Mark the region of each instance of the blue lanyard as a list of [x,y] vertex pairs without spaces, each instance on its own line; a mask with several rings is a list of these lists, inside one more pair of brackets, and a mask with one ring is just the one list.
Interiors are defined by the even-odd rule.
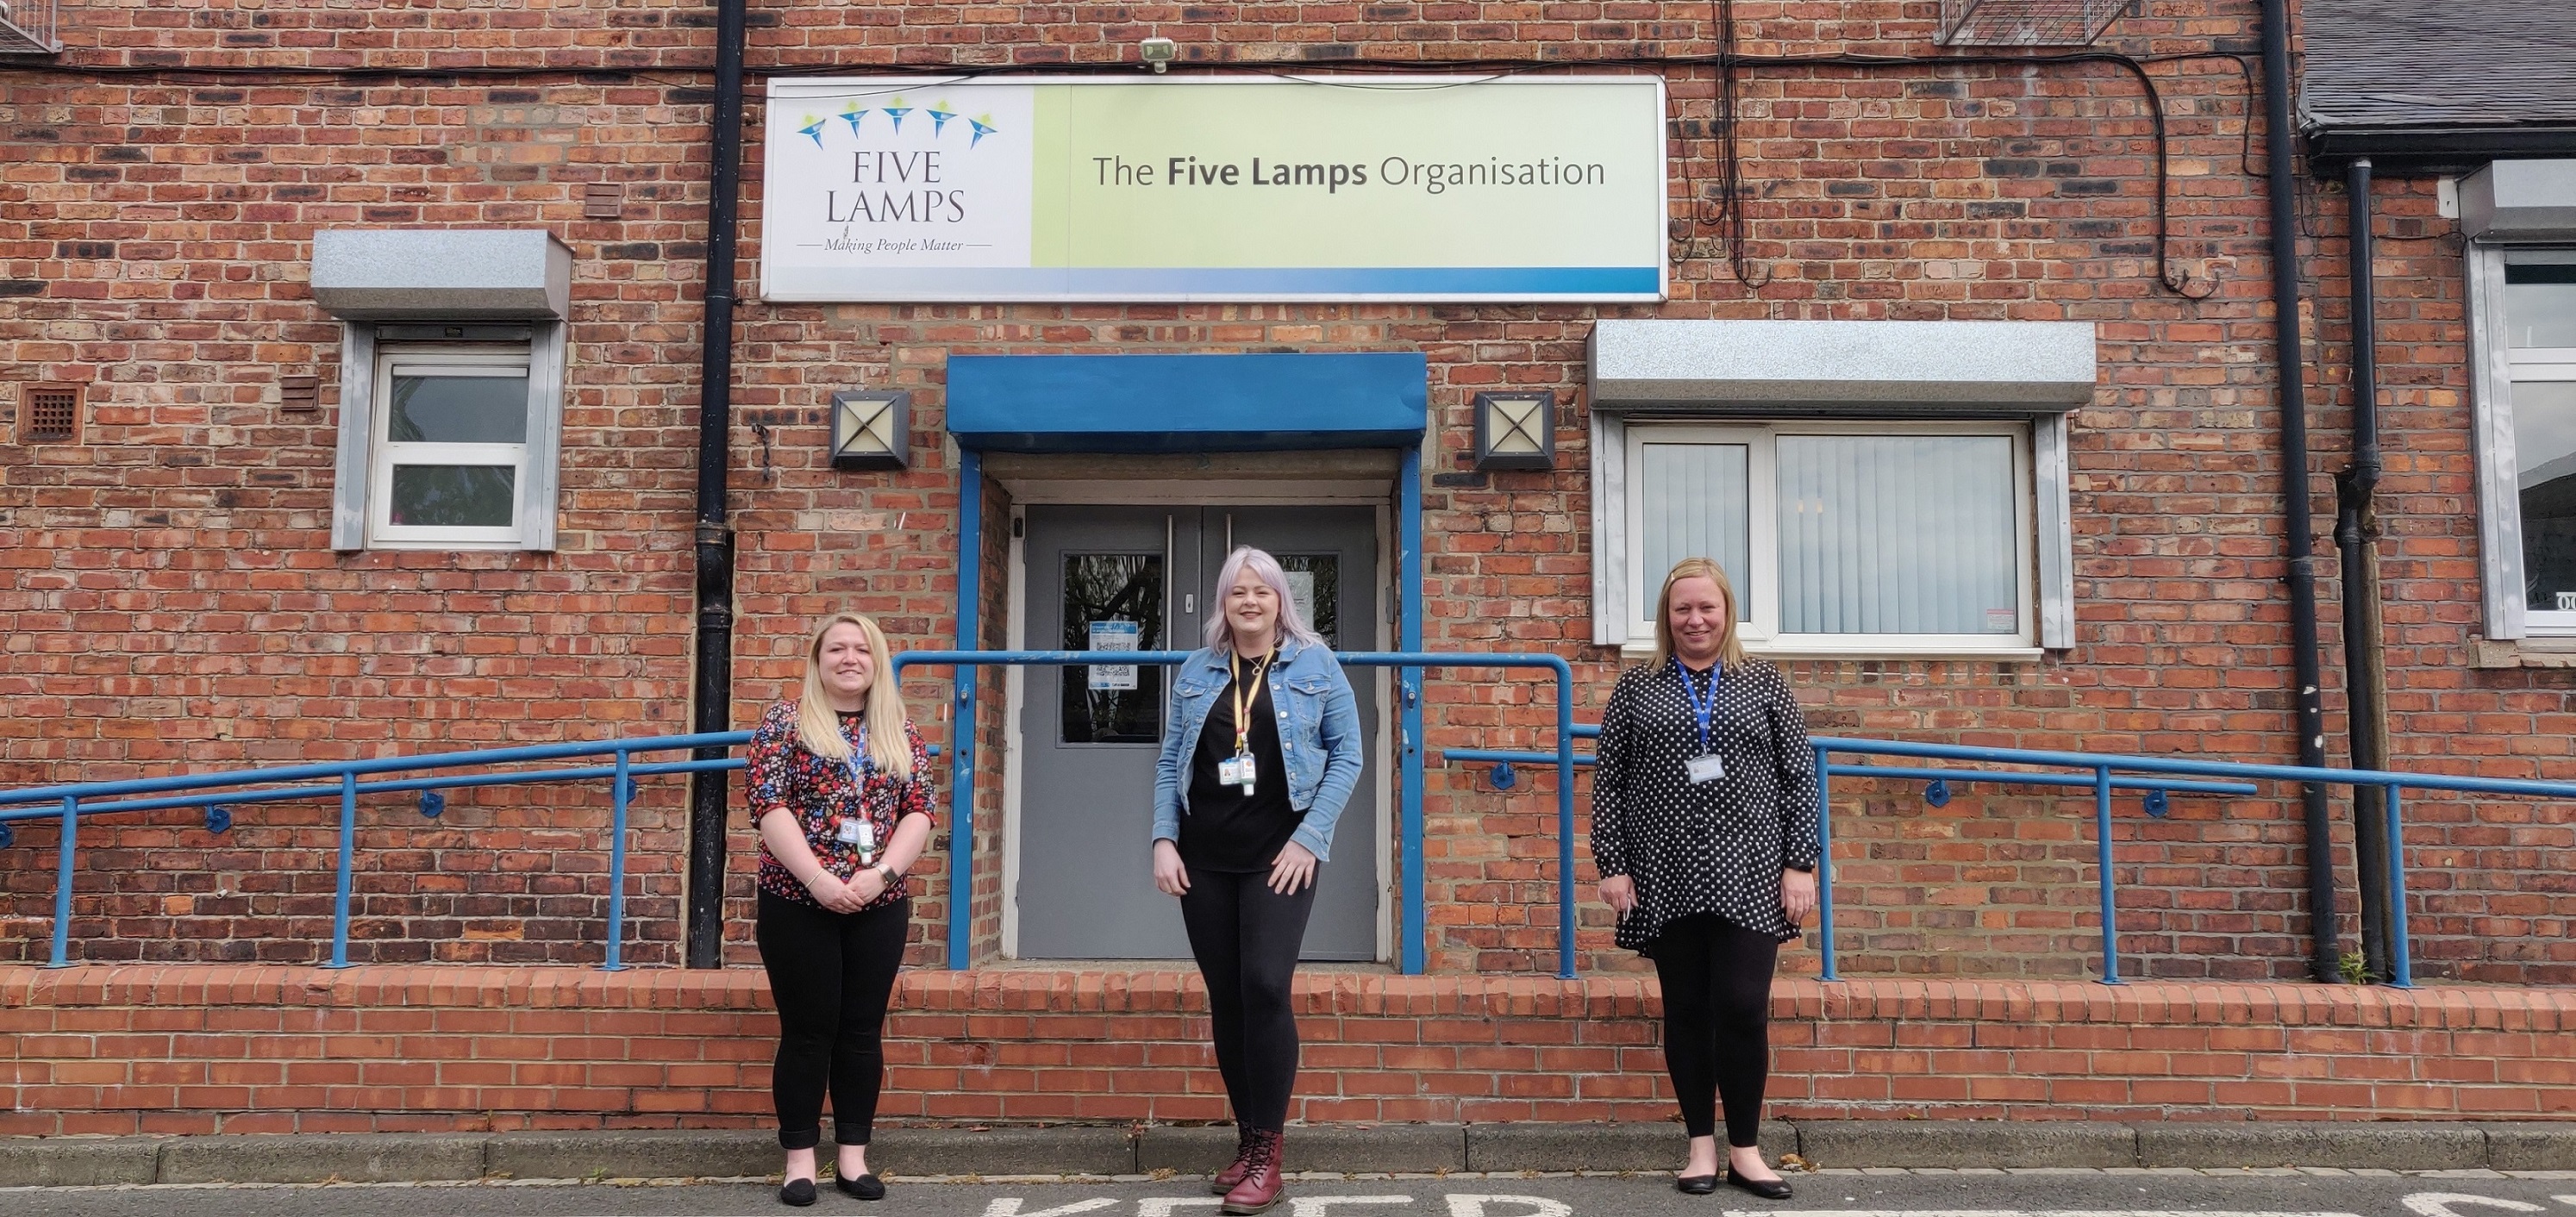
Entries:
[[854,797],[863,811],[865,806],[866,775],[873,772],[873,763],[867,752],[867,725],[862,721],[850,755],[844,762],[850,774]]
[[1692,681],[1690,671],[1676,657],[1674,664],[1686,697],[1695,715],[1701,755],[1710,755],[1713,713],[1717,703],[1721,671],[1715,664],[1711,667],[1708,695],[1703,704]]

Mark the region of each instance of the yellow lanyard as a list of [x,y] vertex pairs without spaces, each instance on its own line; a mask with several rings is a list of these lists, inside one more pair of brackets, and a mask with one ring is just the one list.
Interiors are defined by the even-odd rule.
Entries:
[[1276,656],[1276,651],[1264,656],[1256,666],[1254,678],[1247,687],[1243,681],[1239,666],[1239,655],[1229,652],[1229,668],[1234,684],[1231,691],[1238,756],[1248,754],[1249,715],[1261,689],[1270,661]]

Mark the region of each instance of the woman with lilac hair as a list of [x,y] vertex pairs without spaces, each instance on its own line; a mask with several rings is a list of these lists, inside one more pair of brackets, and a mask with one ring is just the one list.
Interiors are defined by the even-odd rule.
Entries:
[[1215,1056],[1239,1127],[1238,1154],[1212,1184],[1226,1214],[1260,1214],[1283,1192],[1282,1134],[1298,1064],[1299,1042],[1289,993],[1313,901],[1317,867],[1328,858],[1333,829],[1362,772],[1360,725],[1351,686],[1325,642],[1303,620],[1278,561],[1265,551],[1234,549],[1220,570],[1204,647],[1185,660],[1174,680],[1158,764],[1152,849],[1156,887],[1179,899],[1188,937],[1209,992]]

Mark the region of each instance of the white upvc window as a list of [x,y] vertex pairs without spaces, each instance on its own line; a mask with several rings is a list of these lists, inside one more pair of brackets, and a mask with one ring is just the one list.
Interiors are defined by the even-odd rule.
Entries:
[[344,342],[339,473],[334,489],[335,549],[552,550],[555,545],[564,348],[561,322],[493,324],[351,324]]
[[2472,281],[2479,284],[2476,335],[2481,348],[2479,401],[2487,594],[2491,638],[2576,636],[2576,247],[2472,247]]
[[1663,575],[1682,557],[1708,556],[1726,569],[1738,592],[1741,638],[1756,652],[1856,654],[2034,654],[2041,643],[2032,421],[1811,421],[1631,422],[1611,428],[1620,438],[1624,595],[1627,649],[1652,647],[1654,606]]
[[530,353],[524,348],[405,346],[380,346],[375,375],[377,410],[367,511],[372,544],[517,548],[525,537],[527,515]]

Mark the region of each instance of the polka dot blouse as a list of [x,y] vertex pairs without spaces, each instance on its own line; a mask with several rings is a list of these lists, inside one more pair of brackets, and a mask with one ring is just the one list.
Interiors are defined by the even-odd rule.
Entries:
[[1594,766],[1591,844],[1601,875],[1632,877],[1639,902],[1617,925],[1616,940],[1620,947],[1647,952],[1666,924],[1681,917],[1705,913],[1785,941],[1800,935],[1780,905],[1781,874],[1785,867],[1813,868],[1818,855],[1817,779],[1802,714],[1778,669],[1758,659],[1723,666],[1717,673],[1709,746],[1723,761],[1722,779],[1691,783],[1687,765],[1702,750],[1692,701],[1709,702],[1710,673],[1688,674],[1694,694],[1684,692],[1685,668],[1671,660],[1623,672],[1604,711]]

